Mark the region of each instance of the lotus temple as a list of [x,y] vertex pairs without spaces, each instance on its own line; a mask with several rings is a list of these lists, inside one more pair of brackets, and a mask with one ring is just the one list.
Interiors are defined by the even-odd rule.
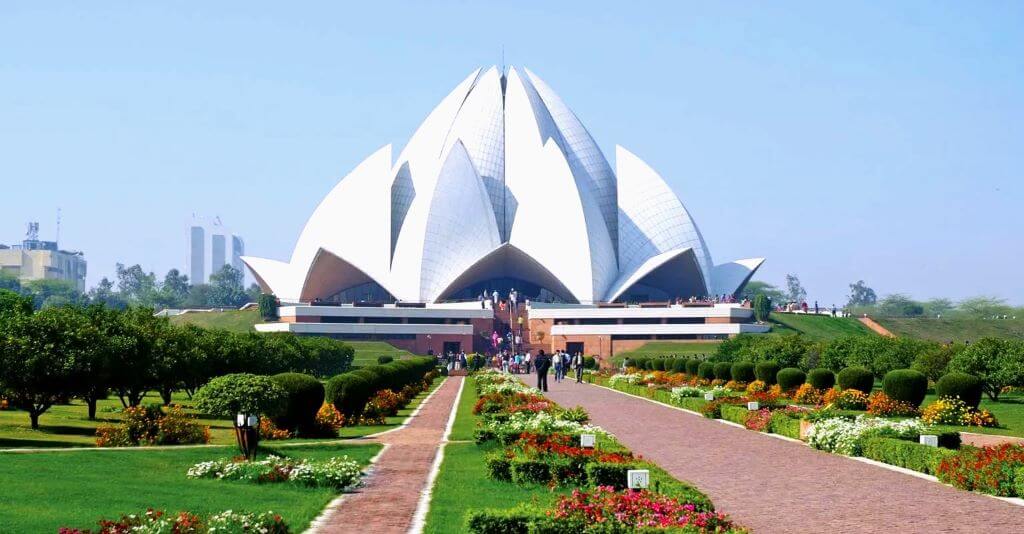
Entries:
[[[605,357],[652,340],[712,340],[747,332],[765,332],[767,327],[753,323],[751,308],[735,300],[764,258],[743,259],[717,264],[691,215],[658,173],[628,149],[616,146],[614,169],[582,123],[549,85],[527,69],[493,67],[472,72],[428,115],[395,160],[390,144],[370,155],[333,188],[310,216],[288,261],[242,257],[263,290],[281,300],[280,321],[257,326],[261,330],[365,340],[383,340],[418,353],[490,349],[492,332],[516,331],[526,349],[565,350]],[[512,288],[517,293],[517,307],[505,305]]]

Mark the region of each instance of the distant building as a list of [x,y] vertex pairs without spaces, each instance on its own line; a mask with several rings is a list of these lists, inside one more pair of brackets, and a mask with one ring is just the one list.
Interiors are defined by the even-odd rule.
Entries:
[[224,226],[217,216],[211,222],[194,216],[188,230],[187,274],[191,283],[196,284],[207,283],[211,274],[218,273],[226,264],[244,272],[241,258],[244,254],[244,242],[241,237],[233,234]]
[[72,282],[78,291],[84,292],[87,267],[87,263],[82,252],[61,250],[56,241],[43,241],[38,239],[38,223],[29,223],[29,229],[25,240],[20,244],[8,246],[0,244],[0,272],[17,278],[21,281],[42,280],[47,279]]

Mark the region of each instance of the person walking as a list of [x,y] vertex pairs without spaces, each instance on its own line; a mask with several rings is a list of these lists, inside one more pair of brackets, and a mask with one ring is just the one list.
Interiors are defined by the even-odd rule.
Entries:
[[481,309],[486,309],[485,301],[486,301],[485,295],[484,292],[481,292],[478,297],[479,302],[481,307]]
[[499,295],[497,291],[498,290],[493,290],[492,295],[492,302],[494,307],[498,307],[497,306],[499,302]]
[[572,366],[575,372],[576,383],[582,383],[582,379],[584,366],[584,359],[581,353],[577,352],[573,357]]
[[541,349],[538,354],[535,360],[535,365],[537,376],[537,388],[543,392],[548,392],[547,373],[551,363],[551,358],[546,355],[543,349]]
[[530,374],[531,370],[531,359],[532,359],[531,355],[529,351],[528,350],[525,354],[524,360],[525,364],[525,372]]
[[509,293],[509,297],[510,309],[513,314],[517,313],[517,294],[516,289],[512,288]]
[[555,381],[560,382],[562,377],[563,369],[563,362],[562,355],[561,351],[558,351],[552,355],[552,364],[554,369]]

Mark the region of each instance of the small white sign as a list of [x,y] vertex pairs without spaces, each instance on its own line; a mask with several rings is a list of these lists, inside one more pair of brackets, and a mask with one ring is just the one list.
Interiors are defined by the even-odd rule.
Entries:
[[714,401],[714,393],[712,392],[706,392],[704,395],[704,399],[707,401]]
[[747,407],[749,411],[754,411],[759,409],[759,402],[755,401],[752,401],[747,403]]
[[645,470],[627,470],[627,487],[630,489],[646,489],[649,485],[649,470],[643,469]]
[[258,416],[254,415],[249,415],[248,418],[248,426],[254,428],[259,426],[259,423]]
[[919,442],[920,444],[932,447],[938,447],[938,435],[919,435]]
[[580,434],[580,446],[583,448],[594,448],[596,441],[596,434]]

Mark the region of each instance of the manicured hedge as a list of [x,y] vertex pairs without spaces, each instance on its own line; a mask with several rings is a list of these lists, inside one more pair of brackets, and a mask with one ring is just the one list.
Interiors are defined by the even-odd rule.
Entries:
[[944,448],[938,448],[920,444],[912,441],[881,437],[865,438],[862,442],[862,456],[874,460],[928,474],[935,474],[938,465],[943,459],[956,455],[956,451]]
[[710,362],[703,362],[699,364],[697,375],[698,373],[699,378],[707,380],[712,380],[715,378],[714,369],[714,364]]
[[776,380],[777,374],[780,368],[779,364],[773,361],[763,361],[756,364],[755,369],[755,375],[757,379],[764,382],[768,385],[772,385],[776,384]]
[[336,376],[328,381],[326,389],[326,399],[347,417],[357,416],[362,413],[366,403],[376,392],[386,389],[398,392],[405,386],[421,380],[435,367],[435,360],[431,357],[418,357],[392,362],[387,364],[365,367],[358,370]]
[[755,365],[750,362],[738,362],[733,364],[731,368],[732,380],[739,382],[743,382],[747,383],[752,382],[756,379],[755,370]]
[[381,355],[383,356],[378,356],[377,361],[377,363],[381,365],[385,364],[390,363],[394,361],[394,357],[389,355]]
[[826,390],[831,389],[835,386],[836,380],[835,374],[831,370],[823,368],[817,368],[809,371],[807,375],[807,383],[816,389],[821,390]]
[[285,430],[298,430],[301,434],[314,429],[316,414],[325,400],[325,389],[319,380],[310,375],[298,373],[280,373],[270,378],[287,392],[286,405],[280,415],[274,418],[275,425]]
[[749,411],[745,405],[741,406],[739,405],[723,404],[721,407],[721,418],[725,420],[744,425],[749,414]]
[[657,358],[653,360],[654,364],[653,366],[653,370],[660,371],[666,371],[665,365],[666,361],[664,358]]
[[983,391],[983,382],[976,376],[960,372],[952,372],[940,378],[935,385],[935,392],[940,397],[946,397],[959,398],[972,408],[977,408],[980,403]]
[[686,368],[687,360],[680,358],[675,358],[672,363],[672,371],[678,373],[686,373]]
[[793,367],[780,370],[776,375],[778,384],[783,391],[790,391],[796,389],[806,381],[806,374],[798,368],[791,368]]
[[887,372],[883,379],[883,392],[888,396],[897,400],[909,403],[915,406],[920,406],[927,394],[928,384],[928,379],[923,373],[910,369],[899,369]]
[[771,432],[777,434],[795,439],[800,439],[800,426],[801,420],[787,415],[781,410],[772,411],[772,415],[769,428]]
[[728,381],[732,379],[731,369],[732,365],[728,362],[720,362],[714,364],[713,372],[716,379]]
[[627,471],[631,469],[636,469],[637,466],[629,464],[593,462],[587,464],[585,469],[586,473],[587,483],[591,486],[611,486],[618,490],[626,489],[627,481]]
[[686,373],[692,376],[698,375],[698,372],[701,361],[696,359],[690,359],[686,361]]
[[838,373],[837,380],[840,389],[855,389],[867,394],[872,391],[874,384],[874,374],[866,368],[862,367],[847,367]]

